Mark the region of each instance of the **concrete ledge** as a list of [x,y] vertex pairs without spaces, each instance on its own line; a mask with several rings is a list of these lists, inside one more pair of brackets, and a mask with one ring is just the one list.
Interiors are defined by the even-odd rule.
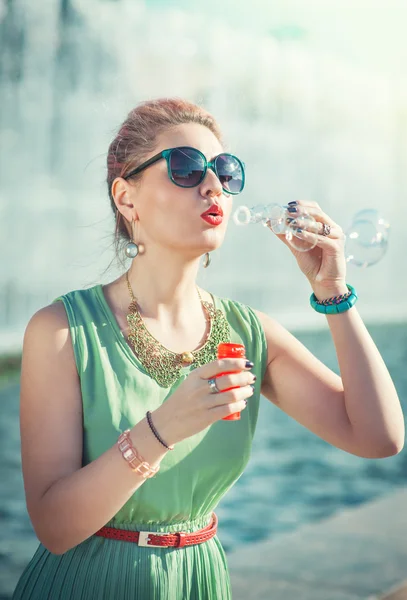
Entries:
[[307,524],[296,531],[265,542],[249,545],[227,555],[233,590],[233,600],[294,600],[380,600],[407,600],[407,591],[405,584],[407,569],[407,486],[389,495],[348,510],[316,524]]
[[380,600],[406,600],[407,598],[407,581],[405,581],[402,585],[391,591],[385,595],[384,596],[380,596]]

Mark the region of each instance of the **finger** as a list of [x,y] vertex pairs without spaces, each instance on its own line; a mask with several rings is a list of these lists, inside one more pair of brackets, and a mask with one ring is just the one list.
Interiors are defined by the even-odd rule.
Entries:
[[212,405],[210,408],[211,411],[216,411],[217,408],[221,409],[223,408],[227,410],[227,407],[230,407],[231,413],[235,412],[239,410],[238,405],[246,399],[250,398],[254,393],[254,386],[248,384],[247,386],[236,388],[232,390],[218,394],[214,394],[213,397]]
[[248,401],[245,399],[238,402],[215,407],[211,409],[211,413],[212,417],[215,421],[225,417],[227,417],[238,412],[243,412],[246,407]]
[[[300,216],[296,218],[289,222],[289,225],[292,230],[294,235],[296,235],[299,229],[304,230],[309,232],[320,236],[329,237],[332,239],[340,239],[344,238],[344,234],[342,229],[335,224],[330,226],[327,222],[317,221],[311,223]],[[329,225],[330,230],[328,235],[324,234],[324,224]]]
[[201,379],[210,379],[223,372],[237,371],[237,372],[250,370],[255,365],[247,359],[243,358],[226,358],[222,359],[217,359],[206,364],[196,370],[196,371]]
[[235,387],[240,387],[250,385],[256,381],[256,377],[253,373],[244,371],[237,373],[233,373],[225,375],[217,376],[216,381],[217,388],[222,392],[230,388]]
[[253,384],[249,384],[242,387],[237,387],[228,391],[212,395],[214,396],[212,403],[212,407],[225,405],[238,402],[253,395],[255,386]]
[[324,224],[329,225],[329,223],[325,222],[317,222],[317,234],[325,237],[329,237],[333,239],[340,239],[344,238],[344,234],[342,228],[336,225],[337,224],[331,225],[330,224],[330,229],[328,234],[324,233]]
[[302,201],[298,201],[297,205],[292,205],[287,208],[287,218],[295,218],[302,215],[307,214],[315,218],[315,220],[329,224],[332,227],[339,227],[332,219],[331,217],[324,212],[322,210],[317,203],[311,203],[311,202],[307,204]]
[[338,248],[338,239],[341,239],[343,236],[335,238],[334,239],[331,232],[330,236],[325,236],[313,233],[304,229],[298,228],[293,231],[294,235],[305,242],[310,244],[310,247],[314,247],[317,246],[321,248]]

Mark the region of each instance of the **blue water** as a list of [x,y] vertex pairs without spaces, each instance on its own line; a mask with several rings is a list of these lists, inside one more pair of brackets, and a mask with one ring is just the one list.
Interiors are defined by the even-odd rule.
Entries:
[[[242,542],[254,542],[281,535],[308,523],[326,518],[346,507],[359,504],[389,493],[396,488],[404,485],[407,478],[407,454],[404,450],[398,455],[383,459],[365,459],[348,454],[324,442],[263,398],[250,462],[239,480],[218,505],[219,527],[218,534],[227,552],[234,550]],[[0,480],[7,483],[0,487],[0,523],[2,534],[0,541],[0,600],[8,597],[25,565],[34,551],[38,542],[32,529],[26,509],[19,451],[18,398],[18,382],[5,387],[0,393],[2,416],[0,423]],[[404,409],[407,404],[407,324],[374,325],[368,328],[391,373]],[[295,334],[309,349],[329,367],[338,373],[335,350],[328,330]]]

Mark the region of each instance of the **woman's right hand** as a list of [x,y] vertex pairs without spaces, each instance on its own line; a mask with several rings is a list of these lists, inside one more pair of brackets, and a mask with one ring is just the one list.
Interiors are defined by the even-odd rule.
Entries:
[[[247,360],[243,358],[226,358],[215,360],[191,371],[185,380],[176,390],[159,408],[152,412],[152,420],[160,435],[168,445],[177,443],[201,431],[222,418],[245,409],[247,405],[246,401],[254,392],[252,385],[256,378],[250,371],[250,366],[246,367]],[[237,371],[216,378],[217,387],[222,393],[211,393],[208,380],[216,376],[221,372]],[[231,387],[235,388],[225,392],[221,391]]]

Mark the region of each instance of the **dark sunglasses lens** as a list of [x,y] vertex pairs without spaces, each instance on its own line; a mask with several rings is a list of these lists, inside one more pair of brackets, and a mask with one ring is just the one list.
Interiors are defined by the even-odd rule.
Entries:
[[203,158],[200,153],[193,149],[189,148],[176,148],[171,152],[170,159],[170,169],[174,182],[181,187],[193,187],[199,184],[203,176],[205,168],[205,163]]
[[235,194],[241,192],[243,188],[244,182],[243,166],[239,160],[233,156],[226,154],[221,154],[216,159],[215,167],[216,167],[217,174],[223,188],[228,191]]

